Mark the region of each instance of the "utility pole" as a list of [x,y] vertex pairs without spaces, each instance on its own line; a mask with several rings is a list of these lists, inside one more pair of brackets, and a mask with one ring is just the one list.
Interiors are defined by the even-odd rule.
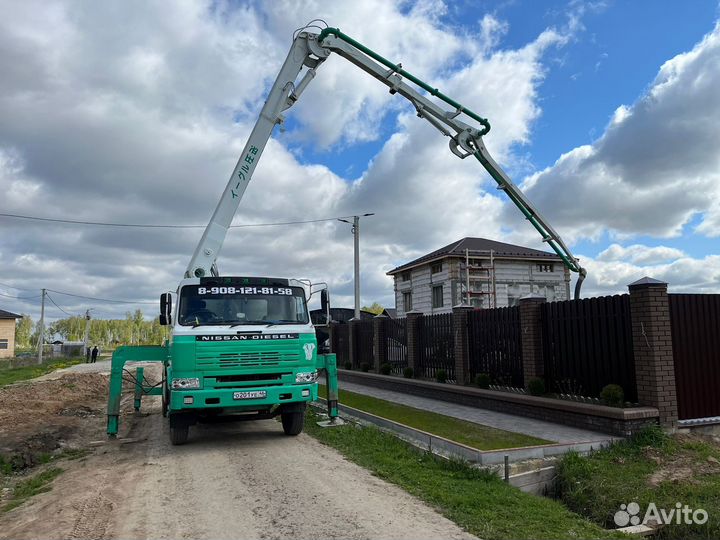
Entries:
[[41,315],[39,325],[38,351],[38,364],[42,364],[43,359],[44,337],[44,322],[45,300],[46,290],[44,287],[42,290]]
[[338,220],[352,225],[352,233],[354,236],[354,318],[359,321],[360,317],[360,269],[359,248],[360,226],[360,217],[374,216],[374,213],[366,213],[361,216],[357,215],[353,216],[353,222],[351,223],[343,218]]
[[86,322],[84,336],[84,348],[83,352],[87,358],[88,343],[90,326],[91,322],[90,309],[87,309],[85,314]]

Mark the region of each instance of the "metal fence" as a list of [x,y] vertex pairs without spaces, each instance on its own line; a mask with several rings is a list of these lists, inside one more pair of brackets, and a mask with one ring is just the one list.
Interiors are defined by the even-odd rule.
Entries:
[[681,420],[713,417],[720,416],[720,328],[720,295],[716,294],[668,294],[669,303],[678,409],[678,416]]
[[348,324],[333,324],[332,337],[332,352],[336,354],[338,367],[345,368],[347,363],[350,361],[349,346],[349,328]]
[[354,325],[355,338],[354,341],[354,363],[353,368],[360,368],[363,364],[367,364],[371,368],[374,364],[374,338],[373,319],[370,320],[348,323]]
[[455,381],[454,337],[453,332],[453,321],[452,314],[439,314],[421,317],[418,326],[418,360],[416,376],[435,379],[439,370],[444,370],[448,381]]
[[629,294],[548,303],[541,305],[541,316],[544,368],[546,383],[549,391],[566,394],[597,397],[605,385],[613,383],[622,386],[627,401],[637,401]]
[[472,311],[468,315],[468,339],[469,371],[472,378],[483,373],[489,375],[492,383],[505,386],[524,387],[523,375],[522,352],[520,318],[520,308],[516,306],[501,308]]
[[399,375],[403,374],[403,370],[408,366],[407,353],[407,319],[403,318],[397,319],[385,318],[383,322],[385,338],[386,354],[386,358],[391,367],[391,373]]

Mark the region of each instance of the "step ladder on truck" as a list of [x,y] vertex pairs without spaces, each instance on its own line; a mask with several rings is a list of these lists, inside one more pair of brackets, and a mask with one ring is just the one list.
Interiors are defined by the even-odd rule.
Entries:
[[[108,404],[107,432],[112,438],[118,433],[123,375],[127,374],[135,388],[135,408],[139,410],[143,395],[162,395],[163,414],[168,417],[171,443],[180,445],[187,440],[189,427],[200,421],[265,419],[280,416],[285,433],[294,436],[302,431],[306,404],[318,398],[317,374],[324,372],[327,380],[328,425],[339,425],[336,356],[330,353],[324,338],[319,345],[308,311],[307,300],[320,292],[323,311],[330,320],[327,286],[288,278],[224,276],[218,272],[216,261],[236,211],[275,126],[284,122],[283,113],[296,103],[325,60],[334,52],[387,86],[391,94],[403,96],[415,107],[416,113],[448,137],[451,152],[462,159],[474,156],[569,268],[579,275],[574,291],[577,299],[586,273],[559,236],[488,153],[482,139],[491,129],[487,120],[340,31],[316,20],[296,32],[291,48],[270,91],[242,153],[176,291],[160,295],[160,323],[171,327],[171,338],[161,346],[120,347],[113,353]],[[140,366],[134,374],[124,367],[127,362],[162,362],[163,378],[159,385],[149,385]],[[450,106],[449,111],[437,102]]]

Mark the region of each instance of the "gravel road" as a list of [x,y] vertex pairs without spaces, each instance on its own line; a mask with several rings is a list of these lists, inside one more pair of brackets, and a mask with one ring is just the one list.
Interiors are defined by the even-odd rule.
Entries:
[[0,519],[0,538],[171,538],[246,539],[299,538],[469,539],[473,537],[417,499],[398,488],[379,479],[307,435],[287,438],[276,420],[195,426],[187,445],[174,447],[169,444],[166,422],[159,413],[159,403],[153,398],[144,401],[145,416],[124,419],[134,442],[105,444],[84,462],[68,462],[67,471],[56,480],[52,492],[42,494]]

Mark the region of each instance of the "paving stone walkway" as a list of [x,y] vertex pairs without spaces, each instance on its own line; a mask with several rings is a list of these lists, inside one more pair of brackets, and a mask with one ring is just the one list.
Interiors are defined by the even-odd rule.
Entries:
[[570,443],[614,440],[613,436],[602,433],[510,414],[401,393],[340,380],[339,385],[341,389],[386,400],[392,402],[449,416],[508,431],[525,434],[560,443]]

